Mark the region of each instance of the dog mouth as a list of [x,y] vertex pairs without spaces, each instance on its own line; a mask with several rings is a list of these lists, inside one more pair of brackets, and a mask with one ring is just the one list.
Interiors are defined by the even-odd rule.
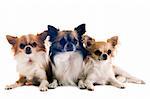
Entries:
[[29,58],[28,63],[31,63],[29,64],[33,63],[33,60],[31,58]]

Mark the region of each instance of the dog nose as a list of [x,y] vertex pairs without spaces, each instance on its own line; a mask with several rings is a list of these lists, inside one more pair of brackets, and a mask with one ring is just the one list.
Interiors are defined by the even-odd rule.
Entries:
[[67,48],[72,48],[72,44],[70,42],[67,46]]
[[102,56],[103,60],[107,60],[107,55],[106,54],[102,54]]
[[27,54],[31,54],[32,52],[30,47],[26,47],[25,53]]

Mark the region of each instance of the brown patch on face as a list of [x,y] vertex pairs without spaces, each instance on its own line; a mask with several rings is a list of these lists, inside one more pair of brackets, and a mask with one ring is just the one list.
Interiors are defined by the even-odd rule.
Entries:
[[28,35],[24,35],[20,37],[15,37],[7,35],[6,37],[8,41],[12,46],[12,51],[13,49],[14,55],[15,55],[19,53],[24,51],[25,46],[29,45],[33,48],[36,48],[37,53],[39,51],[46,51],[43,39],[41,39],[43,35],[38,34],[36,35],[30,34]]
[[73,38],[78,39],[78,35],[76,31],[72,31],[71,34]]
[[[83,44],[84,42],[86,46],[85,46],[87,50],[91,53],[91,55],[94,59],[98,59],[99,58],[101,54],[106,54],[111,57],[115,56],[114,55],[115,47],[116,46],[118,41],[118,37],[117,36],[113,37],[112,38],[107,40],[107,42],[102,41],[98,42],[92,41],[93,39],[88,36],[84,36],[83,39]],[[91,45],[88,46],[87,42],[89,42]]]

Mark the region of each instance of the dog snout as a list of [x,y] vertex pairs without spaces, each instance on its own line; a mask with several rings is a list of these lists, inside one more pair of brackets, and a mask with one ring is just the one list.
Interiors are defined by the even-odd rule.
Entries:
[[31,54],[32,52],[31,48],[30,47],[26,47],[25,52],[27,54]]
[[71,43],[67,43],[64,47],[64,51],[75,51],[76,50],[75,45]]
[[74,46],[70,43],[68,43],[67,46],[67,48],[72,48]]
[[102,54],[102,58],[103,60],[107,60],[107,54]]

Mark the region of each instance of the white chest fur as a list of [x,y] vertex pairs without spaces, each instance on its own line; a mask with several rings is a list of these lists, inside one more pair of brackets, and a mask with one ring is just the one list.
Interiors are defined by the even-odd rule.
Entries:
[[[48,59],[46,53],[41,51],[42,52],[39,52],[35,54],[27,55],[23,53],[21,53],[15,56],[15,58],[17,61],[17,72],[19,72],[19,74],[20,74],[27,77],[28,80],[29,78],[29,80],[36,76],[36,77],[43,78],[41,79],[45,78],[45,70],[47,67]],[[32,60],[32,62],[28,61],[31,60]]]
[[98,84],[103,84],[107,83],[108,79],[112,76],[114,76],[113,68],[112,67],[111,60],[102,61],[98,61],[94,60],[91,58],[90,60],[90,64],[87,63],[85,67],[86,67],[85,72],[84,70],[85,74],[87,74],[89,78],[87,79],[93,79],[93,82],[100,83]]
[[58,82],[64,85],[75,85],[75,82],[77,82],[78,77],[82,70],[83,59],[82,55],[78,52],[63,52],[65,53],[60,53],[55,56],[54,59],[55,66],[53,66],[53,71],[56,77],[56,79],[57,79],[60,81]]

